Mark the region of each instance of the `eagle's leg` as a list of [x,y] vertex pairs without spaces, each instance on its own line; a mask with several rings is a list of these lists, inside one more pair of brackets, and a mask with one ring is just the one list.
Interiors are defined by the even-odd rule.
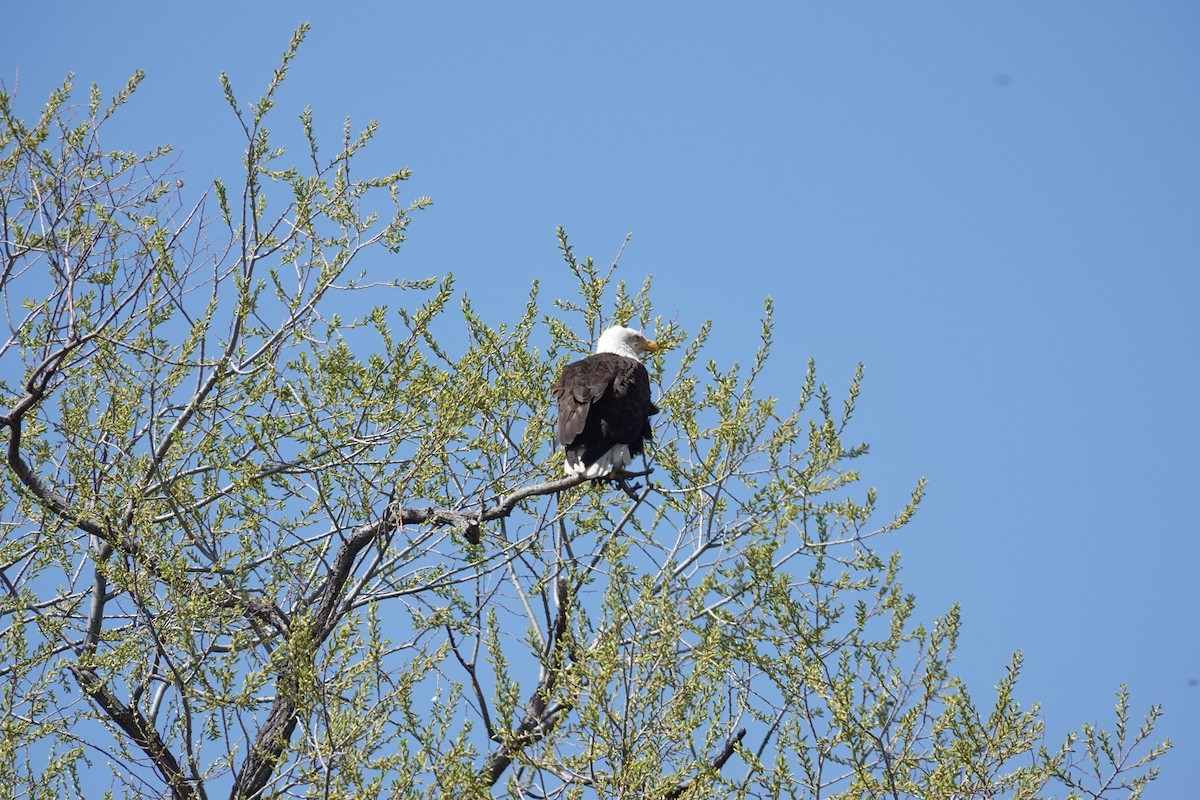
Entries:
[[613,484],[621,489],[632,499],[637,500],[641,499],[638,490],[642,489],[642,484],[632,483],[629,481],[633,478],[647,476],[653,471],[648,468],[642,471],[636,472],[630,472],[622,468],[618,468],[609,473],[608,478]]
[[630,484],[626,477],[621,476],[612,478],[613,483],[620,488],[632,499],[636,501],[640,498],[637,492],[641,487],[640,484]]

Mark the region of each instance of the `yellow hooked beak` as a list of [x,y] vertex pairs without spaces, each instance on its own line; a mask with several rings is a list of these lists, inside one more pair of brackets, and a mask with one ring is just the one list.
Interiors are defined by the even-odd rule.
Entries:
[[659,348],[656,342],[647,338],[643,337],[640,344],[642,349],[648,352],[656,354],[659,352]]

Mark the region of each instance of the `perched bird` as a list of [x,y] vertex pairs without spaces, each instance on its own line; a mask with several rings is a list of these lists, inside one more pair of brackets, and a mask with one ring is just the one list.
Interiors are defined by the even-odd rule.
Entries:
[[633,457],[643,452],[645,441],[651,437],[650,416],[660,411],[652,402],[649,374],[639,358],[644,352],[657,353],[657,344],[636,330],[616,325],[604,331],[598,341],[596,354],[566,365],[551,390],[558,407],[558,443],[566,448],[565,472],[569,475],[585,475],[592,478],[606,476],[619,477]]

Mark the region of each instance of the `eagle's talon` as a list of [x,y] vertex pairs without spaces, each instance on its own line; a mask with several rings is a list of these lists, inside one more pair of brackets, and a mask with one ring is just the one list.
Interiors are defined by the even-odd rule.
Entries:
[[611,479],[613,483],[624,491],[632,500],[639,500],[638,490],[642,488],[640,484],[630,484],[625,476]]

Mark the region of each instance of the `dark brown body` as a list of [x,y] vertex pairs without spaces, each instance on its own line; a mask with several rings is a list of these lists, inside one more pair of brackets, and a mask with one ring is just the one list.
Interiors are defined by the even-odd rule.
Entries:
[[[630,456],[642,454],[645,441],[651,437],[650,416],[659,410],[651,401],[650,380],[645,366],[636,359],[610,353],[599,353],[567,365],[551,389],[558,406],[558,443],[567,448],[569,473],[573,461],[588,467],[603,459],[615,446],[625,445]],[[613,464],[620,469],[625,464]]]

